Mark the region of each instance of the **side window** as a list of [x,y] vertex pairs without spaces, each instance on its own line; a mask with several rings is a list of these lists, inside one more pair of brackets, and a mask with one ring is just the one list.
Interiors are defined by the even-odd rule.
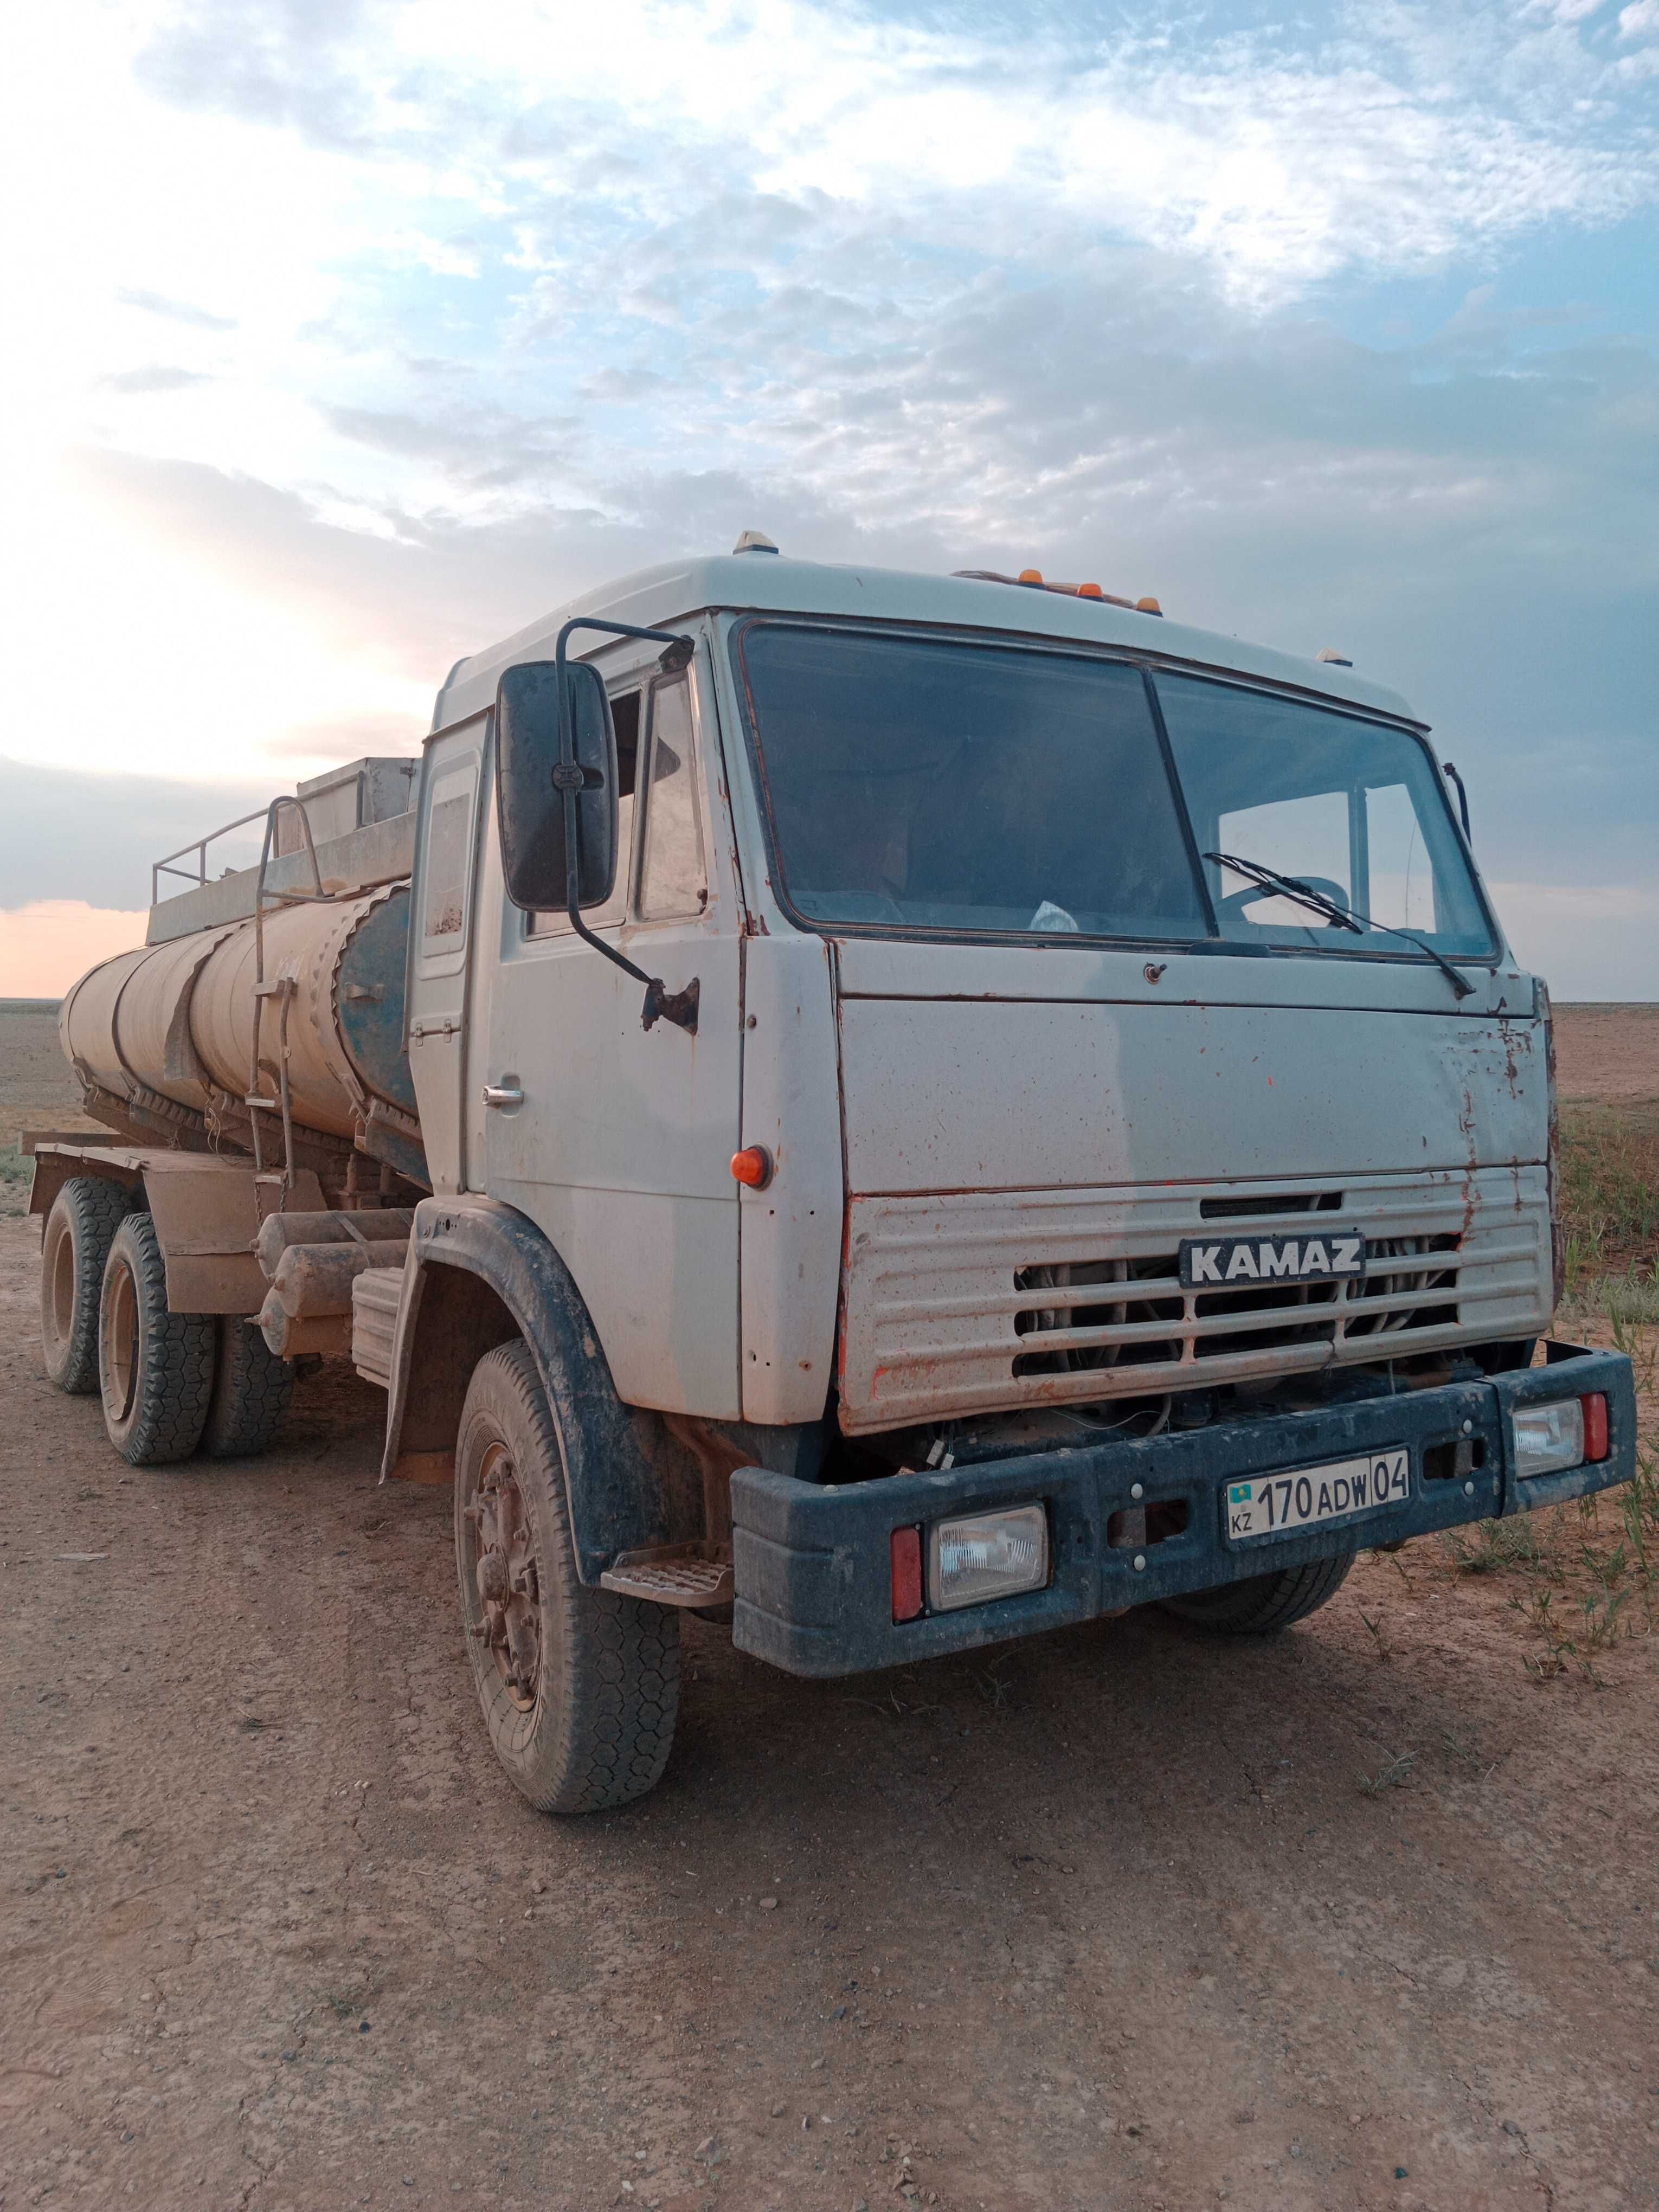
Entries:
[[[638,691],[615,697],[611,702],[617,746],[619,802],[617,876],[612,895],[603,907],[588,910],[584,917],[590,928],[621,921],[625,916],[632,872],[633,827],[641,701]],[[568,915],[562,910],[532,912],[528,915],[526,933],[532,938],[571,933]]]
[[652,693],[648,781],[637,911],[641,920],[696,917],[707,907],[708,893],[697,799],[689,684],[684,677],[655,686]]
[[459,948],[465,936],[472,841],[474,773],[470,767],[462,772],[441,777],[434,787],[430,806],[424,862],[422,921],[423,950],[428,953],[440,953]]

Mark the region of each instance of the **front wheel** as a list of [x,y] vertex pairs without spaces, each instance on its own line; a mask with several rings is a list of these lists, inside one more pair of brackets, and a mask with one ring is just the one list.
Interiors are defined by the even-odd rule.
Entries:
[[1286,1569],[1163,1601],[1165,1611],[1218,1633],[1263,1635],[1274,1633],[1310,1615],[1333,1598],[1346,1578],[1356,1554],[1349,1553]]
[[455,1536],[460,1594],[471,1669],[493,1743],[514,1785],[541,1811],[584,1814],[621,1805],[646,1794],[660,1778],[671,1751],[678,1706],[679,1626],[677,1612],[580,1583],[569,1531],[562,1455],[546,1398],[528,1347],[518,1340],[489,1352],[475,1369],[461,1416],[456,1455]]

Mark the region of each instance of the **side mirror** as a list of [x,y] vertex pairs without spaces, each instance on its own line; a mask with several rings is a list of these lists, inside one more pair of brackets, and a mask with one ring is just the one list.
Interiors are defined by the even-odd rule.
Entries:
[[[617,743],[608,699],[599,672],[586,662],[536,662],[512,667],[501,678],[496,703],[496,780],[499,832],[507,894],[514,906],[531,910],[568,910],[573,866],[578,908],[602,906],[612,895],[617,863],[618,808]],[[574,767],[561,769],[559,715],[562,673]],[[575,790],[574,854],[566,851],[565,786]]]

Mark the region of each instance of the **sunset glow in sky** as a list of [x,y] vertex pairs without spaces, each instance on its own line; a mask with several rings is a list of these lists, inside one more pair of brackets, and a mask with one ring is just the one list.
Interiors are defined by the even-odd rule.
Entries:
[[147,904],[151,858],[330,762],[415,747],[450,663],[605,576],[763,527],[791,554],[939,569],[1032,565],[1159,599],[1182,617],[1306,653],[1331,644],[1411,697],[1468,781],[1479,854],[1520,951],[1567,998],[1659,996],[1659,0],[1437,0],[1431,5],[872,7],[618,0],[605,9],[449,0],[54,0],[11,27],[3,105],[11,318],[0,422],[13,522],[4,538],[9,710],[0,738],[0,994],[58,991]]

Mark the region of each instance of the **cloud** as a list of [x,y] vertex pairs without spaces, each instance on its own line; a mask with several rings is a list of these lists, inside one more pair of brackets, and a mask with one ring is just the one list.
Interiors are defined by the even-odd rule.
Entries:
[[[13,745],[111,766],[134,756],[254,775],[412,742],[447,665],[602,579],[763,526],[791,552],[930,569],[1040,564],[1298,651],[1337,644],[1417,699],[1471,777],[1480,847],[1524,883],[1640,882],[1659,832],[1659,786],[1644,704],[1659,685],[1659,375],[1635,309],[1659,182],[1639,40],[1587,0],[1407,0],[1247,20],[1239,0],[1176,14],[1133,0],[1111,18],[1035,9],[1006,21],[759,0],[617,0],[601,23],[531,0],[465,11],[448,0],[142,0],[94,53],[87,94],[127,190],[94,192],[44,267],[77,270],[16,421],[78,445],[76,526],[18,562],[40,671],[74,655],[85,605],[102,609],[104,653],[79,671],[67,712],[47,674],[21,672]],[[218,337],[201,368],[140,368],[111,299]],[[159,374],[202,380],[185,407],[137,410],[108,403]],[[84,0],[64,0],[41,34],[70,41]]]
[[153,291],[121,288],[116,295],[120,303],[191,327],[216,331],[229,331],[238,327],[234,319],[217,315],[188,304],[170,300]]
[[1540,882],[1498,882],[1490,885],[1518,959],[1546,975],[1557,1000],[1638,1001],[1656,996],[1650,950],[1659,927],[1659,893],[1647,879],[1588,885]]
[[207,375],[174,366],[158,365],[106,374],[98,380],[104,388],[128,396],[166,393],[211,380]]
[[1659,0],[1632,0],[1632,4],[1623,7],[1619,16],[1619,34],[1623,40],[1659,32]]
[[671,380],[660,371],[641,368],[624,369],[611,367],[586,377],[577,388],[580,398],[606,404],[626,404],[659,394]]
[[[271,793],[264,782],[190,782],[141,775],[100,775],[0,758],[0,877],[7,906],[18,909],[67,899],[101,908],[147,909],[151,899],[150,864],[192,839],[266,802]],[[210,872],[258,860],[258,826],[210,857]]]
[[[1130,9],[1110,38],[1054,17],[1024,34],[905,25],[869,12],[772,0],[748,8],[674,0],[617,0],[600,27],[526,4],[489,12],[204,0],[151,40],[140,66],[145,84],[179,105],[299,131],[321,148],[378,161],[444,162],[462,194],[558,225],[586,203],[663,221],[690,164],[782,222],[814,191],[864,209],[926,210],[930,230],[968,252],[1118,237],[1203,261],[1224,290],[1243,300],[1282,300],[1343,266],[1419,267],[1561,216],[1606,222],[1653,200],[1659,172],[1639,117],[1624,119],[1583,11],[1564,4],[1528,18],[1465,4],[1344,13],[1327,36],[1248,32]],[[1596,133],[1573,125],[1573,94],[1601,101]]]

